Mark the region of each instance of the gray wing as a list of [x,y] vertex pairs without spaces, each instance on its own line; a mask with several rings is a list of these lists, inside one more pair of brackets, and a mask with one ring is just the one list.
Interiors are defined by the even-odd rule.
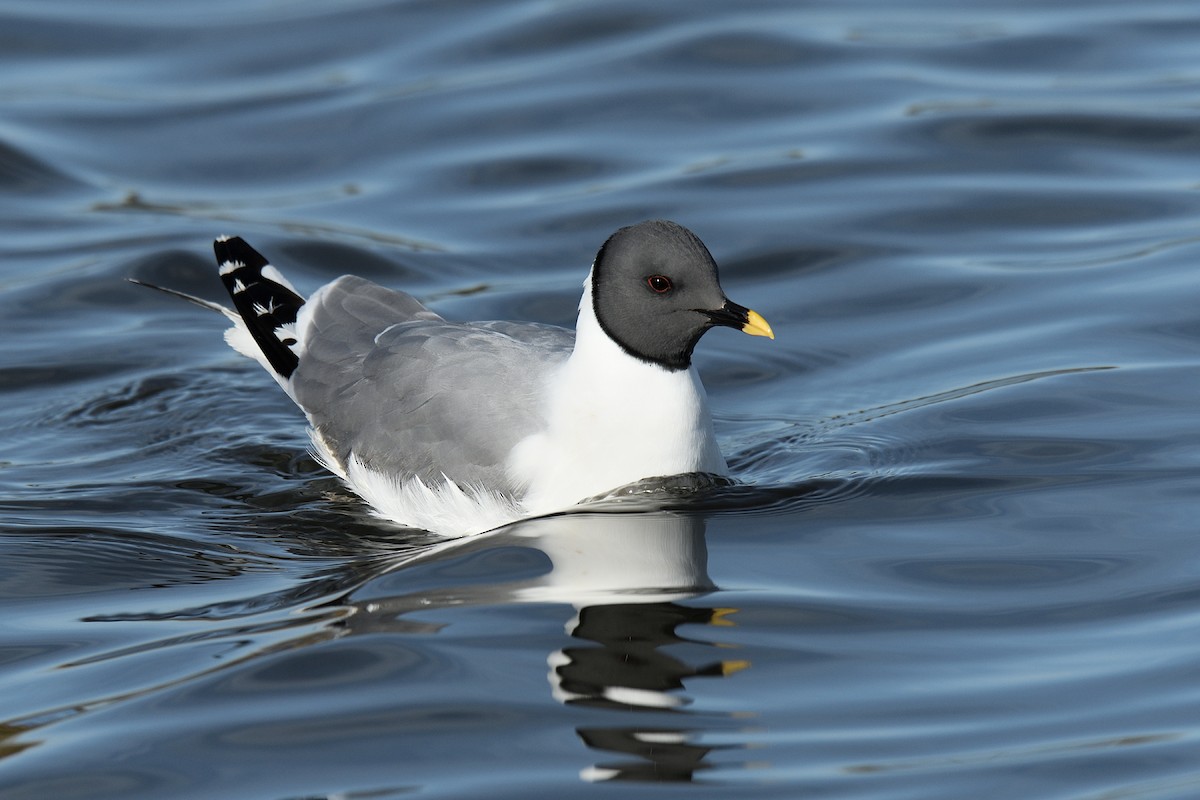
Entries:
[[352,453],[371,469],[404,477],[416,475],[432,485],[446,476],[461,486],[484,486],[510,494],[518,492],[503,469],[513,445],[544,426],[539,402],[547,374],[571,354],[574,332],[548,325],[509,322],[455,323],[445,321],[408,295],[357,278],[342,277],[312,297],[304,352],[292,379],[293,395],[342,466]]

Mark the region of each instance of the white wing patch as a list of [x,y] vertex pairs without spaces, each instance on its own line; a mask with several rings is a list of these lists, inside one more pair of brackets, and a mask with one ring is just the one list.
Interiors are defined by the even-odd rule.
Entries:
[[284,377],[273,369],[241,318],[230,314],[230,319],[235,323],[224,331],[224,338],[228,346],[240,354],[257,362],[269,373],[291,398],[295,401],[295,397],[290,384],[290,379]]
[[243,262],[230,260],[232,261],[224,261],[219,267],[219,275],[224,276],[236,271],[246,266]]
[[263,278],[283,286],[298,295],[299,293],[286,277],[276,268],[272,264],[267,264],[259,271]]

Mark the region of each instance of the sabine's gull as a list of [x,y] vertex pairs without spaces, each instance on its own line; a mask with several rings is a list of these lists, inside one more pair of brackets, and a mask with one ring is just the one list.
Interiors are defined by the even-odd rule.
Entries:
[[713,326],[733,327],[751,335],[775,337],[761,315],[724,297],[716,264],[705,245],[690,230],[669,221],[649,221],[616,230],[600,249],[585,282],[575,330],[530,322],[457,322],[445,320],[410,295],[347,275],[317,289],[307,300],[264,257],[239,237],[220,237],[214,246],[220,274],[235,310],[170,290],[164,290],[225,314],[234,324],[224,334],[229,346],[263,365],[307,416],[316,457],[387,520],[445,535],[482,532],[521,518],[555,512],[643,479],[692,473],[729,474],[716,441],[703,387],[691,359],[700,337]]

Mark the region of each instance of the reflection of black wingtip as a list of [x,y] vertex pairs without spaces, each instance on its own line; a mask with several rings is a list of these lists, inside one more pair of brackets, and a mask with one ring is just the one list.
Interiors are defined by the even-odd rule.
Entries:
[[705,760],[710,752],[727,748],[722,745],[714,746],[694,743],[699,731],[679,728],[653,729],[638,727],[624,727],[604,728],[576,728],[576,734],[591,749],[634,757],[623,761],[601,763],[582,772],[582,777],[590,782],[617,781],[648,783],[687,783],[696,780],[696,773],[714,767]]

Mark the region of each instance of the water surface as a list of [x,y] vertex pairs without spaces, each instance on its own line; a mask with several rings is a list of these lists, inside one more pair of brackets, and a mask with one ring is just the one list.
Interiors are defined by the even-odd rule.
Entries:
[[[0,797],[9,798],[273,798],[509,797],[1184,798],[1200,795],[1198,466],[1200,187],[1200,13],[1187,2],[741,4],[318,2],[32,3],[0,3],[0,620]],[[307,455],[302,417],[265,374],[222,344],[219,318],[125,283],[130,276],[220,300],[209,240],[238,233],[272,257],[305,292],[347,271],[413,292],[447,317],[528,319],[569,325],[594,251],[615,227],[658,216],[692,227],[716,255],[728,294],[771,320],[776,342],[712,332],[696,354],[737,485],[672,498],[660,510],[564,515],[453,543],[382,524]]]

